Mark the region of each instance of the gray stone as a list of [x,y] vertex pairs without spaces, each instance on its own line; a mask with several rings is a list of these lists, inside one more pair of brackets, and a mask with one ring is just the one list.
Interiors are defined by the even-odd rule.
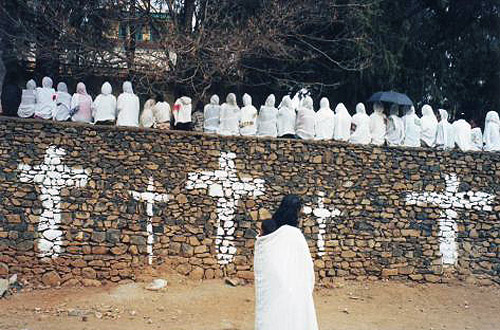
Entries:
[[144,288],[151,291],[158,291],[163,289],[166,288],[168,282],[164,279],[155,279],[149,284]]
[[9,280],[7,279],[0,279],[0,297],[1,297],[6,293],[9,288]]

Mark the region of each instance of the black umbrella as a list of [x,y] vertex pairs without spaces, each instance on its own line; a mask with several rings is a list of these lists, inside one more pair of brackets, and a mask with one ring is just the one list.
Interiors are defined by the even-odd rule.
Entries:
[[394,103],[401,106],[411,106],[414,104],[408,96],[404,94],[391,91],[386,91],[384,92],[378,92],[372,95],[368,101],[369,102],[381,102]]

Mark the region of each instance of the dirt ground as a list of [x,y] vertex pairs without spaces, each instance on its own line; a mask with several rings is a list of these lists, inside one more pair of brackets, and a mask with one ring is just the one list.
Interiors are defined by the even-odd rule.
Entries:
[[[177,276],[168,276],[169,285],[165,290],[156,292],[144,290],[147,283],[133,283],[97,288],[71,288],[42,290],[19,293],[0,300],[0,329],[50,329],[54,330],[71,329],[137,330],[142,329],[218,329],[233,330],[253,329],[254,315],[254,287],[250,285],[234,287],[227,285],[221,280],[193,282]],[[315,301],[320,329],[374,330],[411,329],[477,329],[486,330],[500,329],[500,289],[496,287],[478,287],[463,284],[443,285],[433,285],[393,282],[338,282],[336,288],[316,290]]]

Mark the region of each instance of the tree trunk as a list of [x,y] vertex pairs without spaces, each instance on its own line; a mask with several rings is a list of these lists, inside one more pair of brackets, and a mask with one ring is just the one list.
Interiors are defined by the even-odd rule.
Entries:
[[129,79],[133,78],[134,72],[134,68],[136,44],[137,23],[136,12],[136,0],[130,0],[129,17],[129,32],[127,46],[127,62]]
[[184,25],[185,31],[187,34],[191,33],[192,29],[192,21],[195,8],[195,0],[185,0],[185,10]]

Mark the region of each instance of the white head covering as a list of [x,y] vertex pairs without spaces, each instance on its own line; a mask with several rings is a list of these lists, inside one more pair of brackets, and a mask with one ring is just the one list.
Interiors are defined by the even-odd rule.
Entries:
[[76,92],[79,94],[83,95],[87,95],[86,86],[83,82],[79,82],[76,87]]
[[53,84],[52,79],[48,77],[44,77],[42,80],[42,88],[36,88],[36,97],[35,116],[39,118],[46,119],[52,119],[57,110],[56,101],[57,96],[55,90],[52,88]]
[[261,137],[265,136],[270,137],[277,137],[277,129],[278,111],[275,107],[275,98],[274,94],[270,94],[266,100],[264,106],[261,106],[259,114],[257,120],[257,135]]
[[67,84],[63,82],[59,82],[57,85],[57,93],[56,111],[53,115],[53,119],[57,121],[65,121],[70,118],[71,96],[68,92]]
[[92,118],[93,106],[92,99],[87,93],[85,84],[83,82],[79,82],[76,87],[76,92],[73,96],[72,100],[71,109],[75,109],[76,113],[73,114],[72,119],[73,121],[90,123],[94,120]]
[[434,147],[436,142],[436,138],[438,122],[436,117],[434,114],[432,107],[426,104],[422,108],[422,112],[421,125],[422,129],[421,134],[421,139],[424,145],[430,147]]
[[335,109],[335,120],[334,139],[340,141],[348,141],[350,137],[352,118],[348,112],[347,109],[343,103],[339,103]]
[[278,108],[278,112],[277,127],[278,136],[281,137],[285,135],[295,135],[296,112],[293,106],[292,101],[289,95],[285,95],[282,100]]
[[438,109],[440,116],[440,120],[437,128],[436,145],[437,147],[444,150],[453,149],[454,145],[453,131],[452,126],[448,121],[448,114],[446,110],[442,109]]
[[57,86],[57,92],[66,92],[67,94],[68,90],[67,86],[65,82],[59,82]]
[[210,99],[210,103],[204,106],[204,131],[208,133],[217,133],[219,129],[220,119],[220,110],[221,108],[219,104],[219,99],[218,95],[214,94]]
[[468,122],[463,119],[459,119],[452,124],[454,143],[463,151],[470,151],[471,149],[472,135],[472,131],[471,126]]
[[404,146],[411,147],[421,147],[421,121],[415,111],[415,107],[411,106],[403,117],[403,122],[405,131]]
[[351,135],[349,142],[357,144],[368,144],[371,142],[370,123],[370,119],[366,112],[365,105],[362,103],[358,103],[356,106],[356,114],[352,118],[352,122],[355,126],[355,130]]
[[335,116],[334,112],[330,108],[330,104],[328,98],[324,97],[320,101],[320,108],[315,115],[316,119],[315,126],[315,139],[320,140],[329,140],[333,139],[335,120]]
[[155,100],[151,99],[149,99],[144,103],[144,108],[141,114],[140,119],[140,125],[141,127],[150,128],[155,124],[154,119],[153,112],[153,108],[156,104]]
[[53,86],[53,82],[51,78],[49,77],[44,77],[42,80],[42,87],[45,88],[52,88]]
[[404,134],[405,130],[403,121],[401,117],[399,117],[399,109],[397,105],[392,105],[390,110],[390,114],[387,127],[386,139],[388,146],[399,146],[403,145],[404,141]]
[[117,112],[116,107],[117,103],[116,98],[112,93],[112,88],[110,82],[104,82],[101,87],[101,94],[97,96],[94,102],[93,113],[95,123],[96,122],[115,121]]
[[386,117],[384,113],[383,114],[384,108],[381,103],[375,103],[373,107],[374,111],[370,116],[370,130],[372,138],[372,144],[377,145],[383,145],[385,141],[386,133]]
[[240,132],[241,135],[246,136],[252,136],[256,135],[257,131],[257,110],[252,104],[252,98],[249,94],[245,93],[243,96],[243,105],[244,105],[241,109]]
[[186,96],[182,96],[182,97],[176,100],[174,104],[173,112],[174,122],[175,125],[182,123],[189,123],[193,122],[191,117],[192,111],[191,98],[190,98]]
[[484,150],[487,151],[500,151],[500,119],[498,113],[494,111],[489,111],[486,116],[485,120],[484,143],[485,143]]
[[36,82],[32,79],[26,83],[26,89],[23,89],[22,94],[21,101],[20,105],[18,109],[18,116],[22,118],[27,118],[33,116],[35,112],[36,98]]
[[221,110],[219,132],[220,135],[240,135],[239,126],[241,114],[240,109],[237,104],[236,99],[236,95],[233,93],[229,93],[226,98],[226,102],[221,106]]
[[313,101],[310,96],[306,96],[302,101],[300,106],[297,112],[296,121],[296,135],[302,139],[313,139],[315,135],[315,125],[316,117],[315,113],[313,109]]
[[482,151],[483,149],[483,135],[480,127],[476,127],[471,129],[471,150],[474,151]]
[[129,81],[125,81],[123,84],[123,92],[125,93],[129,93],[133,94],[134,93],[133,90],[132,83]]

